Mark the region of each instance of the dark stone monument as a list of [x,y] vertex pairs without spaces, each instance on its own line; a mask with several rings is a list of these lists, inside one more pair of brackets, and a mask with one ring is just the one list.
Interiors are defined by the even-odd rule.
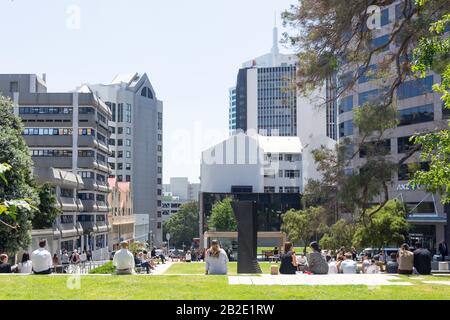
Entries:
[[262,273],[261,269],[257,261],[257,209],[256,202],[252,201],[232,201],[232,208],[237,219],[238,229],[238,274],[251,274]]

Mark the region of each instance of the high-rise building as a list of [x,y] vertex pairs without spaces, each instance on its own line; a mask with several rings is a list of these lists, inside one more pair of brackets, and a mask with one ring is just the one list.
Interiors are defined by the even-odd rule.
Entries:
[[234,87],[229,89],[229,132],[230,136],[236,133],[236,88]]
[[137,241],[151,240],[152,244],[162,245],[162,216],[161,212],[162,204],[163,137],[163,103],[158,99],[149,79],[146,74],[133,73],[125,75],[117,75],[110,84],[104,84],[86,85],[104,101],[111,111],[112,117],[109,126],[111,133],[109,145],[112,150],[112,156],[107,160],[112,170],[111,177],[116,178],[118,182],[130,182],[133,196],[133,209],[136,217],[135,226],[135,237]]
[[230,109],[229,113],[230,129],[230,135],[239,130],[246,132],[252,130],[262,135],[273,136],[297,136],[297,91],[295,86],[297,57],[293,55],[280,54],[278,46],[278,30],[275,26],[273,33],[273,47],[270,53],[244,63],[238,73],[236,85],[230,92]]
[[[423,79],[415,79],[412,75],[394,92],[394,102],[398,109],[398,126],[386,132],[383,147],[388,153],[387,157],[395,162],[401,159],[411,150],[412,145],[409,139],[416,133],[429,132],[446,128],[450,114],[448,110],[444,109],[439,94],[433,92],[432,84],[440,81],[440,76],[431,72]],[[423,188],[412,189],[408,184],[415,168],[420,167],[425,170],[429,164],[420,159],[418,152],[401,166],[389,185],[389,198],[402,200],[408,209],[408,220],[412,225],[410,232],[410,243],[418,241],[431,249],[436,248],[437,244],[444,239],[446,220],[445,208],[440,202],[440,195],[426,192]],[[377,64],[382,61],[384,57],[396,49],[397,45],[394,41],[381,53],[374,56],[370,64],[366,70],[353,70],[345,66],[338,76],[340,84],[346,79],[348,74],[354,74],[360,71],[362,75],[353,88],[340,95],[338,101],[338,133],[340,141],[345,138],[356,139],[358,135],[358,130],[353,124],[354,115],[353,108],[364,104],[369,101],[375,101],[382,96],[383,90],[376,78]],[[394,24],[403,19],[403,1],[396,1],[381,10],[381,29],[373,29],[374,35],[373,44],[378,47],[386,43],[389,39]],[[350,172],[358,170],[364,162],[365,154],[360,152],[346,171]]]
[[23,133],[25,140],[29,147],[35,168],[34,172],[42,175],[39,179],[58,185],[56,189],[63,213],[54,224],[55,236],[60,233],[60,249],[70,249],[92,250],[94,259],[108,259],[108,234],[111,228],[108,222],[108,208],[107,197],[110,190],[107,181],[109,174],[108,159],[110,152],[108,145],[109,133],[108,122],[111,118],[111,112],[105,103],[94,93],[82,90],[70,93],[48,93],[45,79],[32,74],[2,74],[0,78],[0,94],[10,97],[14,104],[14,113],[21,118],[25,128]]
[[182,205],[189,202],[197,201],[199,200],[200,184],[198,183],[190,183],[188,178],[182,177],[171,177],[170,180],[170,184],[163,184],[163,192],[164,196],[162,202],[162,215],[164,221],[169,219],[173,214],[177,213]]

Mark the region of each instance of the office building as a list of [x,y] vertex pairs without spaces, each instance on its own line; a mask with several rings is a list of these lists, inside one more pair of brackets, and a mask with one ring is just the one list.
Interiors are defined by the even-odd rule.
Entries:
[[[387,151],[387,157],[393,161],[398,161],[410,151],[412,146],[408,139],[416,133],[430,132],[447,128],[450,111],[443,109],[439,94],[433,92],[431,84],[441,82],[438,74],[430,73],[423,79],[419,79],[409,76],[394,94],[394,102],[398,110],[398,125],[384,134],[383,150]],[[430,249],[436,249],[439,242],[444,239],[447,219],[444,206],[440,203],[440,195],[426,192],[423,188],[412,189],[408,184],[411,178],[415,167],[427,168],[428,164],[422,161],[417,152],[401,166],[389,185],[389,198],[402,200],[408,209],[408,220],[412,225],[408,242],[413,243],[418,241]],[[363,105],[367,102],[376,102],[380,98],[383,91],[376,77],[377,65],[392,51],[397,49],[394,41],[382,52],[374,56],[370,64],[366,70],[354,70],[348,66],[344,66],[338,76],[339,83],[343,83],[349,74],[358,72],[362,75],[352,89],[343,93],[338,100],[338,131],[340,140],[347,138],[353,140],[357,138],[359,133],[353,122],[354,117],[353,108]],[[391,31],[395,22],[401,21],[403,14],[403,1],[396,1],[381,10],[381,28],[373,30],[374,35],[373,44],[378,47],[386,43],[391,35]],[[357,171],[364,164],[365,152],[360,152],[348,168],[348,172]]]
[[112,170],[111,177],[116,178],[118,182],[130,182],[135,220],[135,241],[150,241],[156,245],[162,245],[162,204],[163,138],[163,103],[157,99],[155,91],[146,74],[132,73],[132,74],[116,76],[110,84],[85,85],[97,94],[107,104],[113,116],[109,124],[111,136],[108,142],[112,152],[108,162]]
[[[65,212],[55,224],[55,229],[62,225],[62,229],[68,228],[67,234],[74,238],[62,241],[61,249],[71,249],[92,250],[94,259],[108,259],[108,234],[110,230],[107,197],[110,190],[107,181],[110,171],[107,161],[111,151],[108,146],[109,132],[108,123],[112,115],[106,104],[95,94],[83,90],[70,93],[48,93],[45,79],[32,74],[2,74],[0,78],[0,91],[2,95],[9,96],[14,104],[14,113],[21,118],[25,128],[23,133],[25,140],[29,147],[37,174],[53,168],[45,180],[55,180],[54,184],[59,184],[59,199]],[[74,224],[77,229],[77,236],[73,230]]]

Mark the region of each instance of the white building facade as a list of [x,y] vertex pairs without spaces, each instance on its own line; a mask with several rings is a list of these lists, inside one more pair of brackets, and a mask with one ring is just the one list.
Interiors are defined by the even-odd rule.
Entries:
[[133,208],[135,216],[135,241],[144,241],[151,240],[153,244],[158,245],[162,244],[162,216],[161,212],[162,204],[161,199],[162,195],[163,129],[163,102],[157,99],[156,94],[146,74],[133,73],[132,74],[116,76],[109,85],[97,84],[88,86],[105,101],[112,113],[112,119],[109,123],[111,134],[109,145],[113,152],[108,162],[112,170],[111,177],[116,178],[118,182],[130,182],[133,195]]

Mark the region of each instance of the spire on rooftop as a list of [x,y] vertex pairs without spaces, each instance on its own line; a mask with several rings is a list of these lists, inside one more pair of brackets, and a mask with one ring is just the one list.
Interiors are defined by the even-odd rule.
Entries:
[[274,22],[273,35],[273,46],[271,51],[273,55],[278,55],[279,53],[278,40],[278,36],[277,19],[277,13],[275,12]]

